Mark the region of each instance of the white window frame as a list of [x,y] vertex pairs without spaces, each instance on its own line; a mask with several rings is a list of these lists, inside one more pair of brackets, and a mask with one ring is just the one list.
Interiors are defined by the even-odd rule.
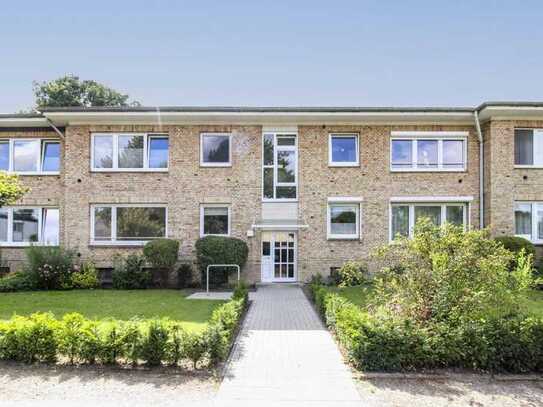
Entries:
[[[91,133],[91,149],[90,160],[91,172],[169,172],[170,142],[168,145],[168,153],[167,168],[157,168],[149,167],[149,152],[150,154],[149,143],[150,139],[155,138],[167,138],[169,143],[170,138],[168,133],[151,132],[147,133],[134,133],[130,132],[124,133],[100,132]],[[118,140],[119,136],[143,136],[144,140],[143,145],[143,168],[118,168]],[[96,137],[111,137],[113,150],[112,151],[112,168],[99,168],[94,166],[95,142]]]
[[[543,169],[543,165],[541,164],[514,164],[514,168],[525,169]],[[536,132],[543,133],[543,128],[533,128],[515,127],[513,134],[513,145],[515,141],[515,134],[516,130],[527,130],[532,131],[532,137],[535,137]],[[533,152],[532,161],[535,163],[536,159],[536,145],[533,140]],[[541,154],[543,154],[543,151],[537,151]],[[513,155],[514,153],[515,145],[513,147]],[[515,157],[513,157],[513,162],[515,161]],[[543,162],[543,156],[541,160]],[[543,137],[543,134],[540,135]]]
[[[468,143],[468,132],[460,131],[392,131],[389,146],[389,160],[391,172],[463,172],[467,171],[468,165],[468,157],[467,153]],[[464,160],[462,168],[452,168],[444,167],[443,162],[443,141],[463,141],[463,154]],[[436,140],[438,143],[438,148],[437,167],[430,168],[421,166],[418,166],[418,149],[417,144],[418,140]],[[398,140],[411,141],[412,155],[411,167],[394,167],[392,159],[392,148],[393,142]]]
[[[94,246],[142,246],[151,240],[117,240],[117,208],[141,208],[145,207],[158,208],[165,208],[165,235],[158,238],[168,238],[168,208],[166,204],[155,203],[135,204],[112,204],[106,203],[102,204],[90,204],[90,244]],[[104,207],[111,208],[111,240],[94,240],[95,230],[95,208],[102,208]]]
[[[232,167],[232,134],[225,132],[205,132],[200,134],[200,167]],[[229,143],[229,162],[220,162],[216,163],[204,162],[204,138],[207,136],[217,136],[228,137]]]
[[449,206],[464,206],[463,215],[463,224],[464,230],[468,230],[470,227],[470,214],[471,206],[469,201],[437,201],[430,199],[426,200],[414,201],[404,201],[400,200],[396,201],[391,201],[389,205],[389,240],[390,242],[394,241],[394,237],[392,227],[392,209],[396,206],[409,206],[409,233],[408,238],[412,238],[415,226],[415,207],[420,206],[437,206],[441,207],[441,224],[438,226],[442,226],[446,221],[446,208]]
[[[513,229],[515,232],[515,236],[524,238],[528,240],[534,244],[543,244],[543,239],[537,239],[538,234],[537,225],[537,205],[543,205],[543,201],[515,201],[513,207]],[[531,207],[531,235],[524,235],[516,234],[515,210],[516,204],[529,204]]]
[[[221,204],[217,203],[209,204],[200,204],[200,237],[211,236],[231,236],[231,204]],[[205,209],[207,208],[227,208],[228,220],[228,230],[226,234],[204,234],[204,223]]]
[[[0,142],[8,143],[9,147],[9,155],[8,159],[9,163],[8,172],[10,174],[15,174],[27,176],[28,175],[60,175],[60,167],[58,171],[42,171],[43,166],[44,154],[45,148],[44,147],[46,143],[58,143],[60,146],[60,139],[48,138],[0,138]],[[36,165],[37,171],[14,171],[14,151],[15,153],[14,145],[16,141],[32,141],[40,143],[39,153],[37,159]],[[62,163],[62,154],[60,160]]]
[[[328,198],[327,209],[327,240],[359,240],[361,236],[361,225],[362,207],[362,203],[363,199],[356,197],[338,197],[334,198]],[[356,207],[356,233],[351,235],[343,234],[333,234],[331,230],[331,206],[348,207]]]
[[[261,175],[262,179],[261,194],[263,202],[297,202],[299,194],[298,181],[299,156],[298,151],[298,131],[264,131],[262,134],[262,170]],[[295,182],[288,183],[284,182],[277,182],[278,164],[278,151],[294,151],[295,157]],[[264,168],[273,168],[274,175],[273,184],[273,192],[274,198],[264,198]],[[274,154],[273,159],[273,164],[269,165],[264,165],[264,135],[273,135]],[[296,191],[296,198],[276,198],[276,191],[277,187],[295,187]],[[282,137],[293,137],[295,141],[294,145],[290,146],[277,146],[277,140]]]
[[[329,157],[328,163],[329,167],[360,167],[360,140],[359,133],[329,133],[329,139],[328,143]],[[333,138],[352,138],[354,137],[356,141],[356,160],[352,162],[333,162],[333,155],[332,142]]]
[[[43,242],[43,220],[44,210],[49,209],[55,209],[59,210],[59,244],[61,236],[60,232],[61,228],[61,223],[60,208],[57,206],[11,206],[2,208],[3,209],[7,210],[8,214],[7,225],[7,241],[0,241],[0,247],[28,247],[33,245],[40,246],[57,246]],[[13,210],[27,209],[38,210],[38,241],[34,242],[13,242]]]

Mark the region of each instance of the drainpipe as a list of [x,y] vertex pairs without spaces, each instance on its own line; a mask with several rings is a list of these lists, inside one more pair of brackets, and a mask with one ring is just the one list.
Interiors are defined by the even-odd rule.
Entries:
[[61,139],[64,139],[64,135],[55,125],[48,117],[44,116],[43,115],[41,112],[36,109],[33,110],[37,113],[37,114],[42,115],[55,132],[59,135]]
[[479,200],[480,206],[480,228],[484,228],[484,165],[484,158],[483,137],[480,125],[480,123],[477,109],[474,112],[474,118],[479,144],[479,192],[480,196]]

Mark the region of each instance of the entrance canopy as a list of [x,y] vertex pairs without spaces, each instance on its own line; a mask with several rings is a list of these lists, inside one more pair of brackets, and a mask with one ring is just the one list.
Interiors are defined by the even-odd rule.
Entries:
[[277,219],[272,220],[266,219],[261,219],[257,221],[252,226],[253,229],[268,230],[296,230],[308,228],[309,226],[304,222],[300,220],[286,219],[285,220]]

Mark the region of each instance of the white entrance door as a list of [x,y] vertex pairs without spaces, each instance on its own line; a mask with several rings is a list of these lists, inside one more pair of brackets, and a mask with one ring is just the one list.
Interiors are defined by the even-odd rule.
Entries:
[[262,241],[261,278],[263,282],[292,282],[296,281],[296,261],[297,257],[296,248],[296,234],[293,232],[262,232]]

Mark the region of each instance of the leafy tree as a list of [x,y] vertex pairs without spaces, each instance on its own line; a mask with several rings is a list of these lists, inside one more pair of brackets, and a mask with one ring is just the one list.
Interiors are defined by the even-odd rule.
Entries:
[[39,83],[41,82],[33,81],[33,89],[35,96],[36,105],[39,107],[91,107],[110,106],[114,107],[131,106],[138,106],[139,102],[135,101],[129,102],[129,95],[122,94],[111,88],[92,80],[80,80],[78,76],[70,75],[66,75],[57,79]]
[[28,192],[28,188],[23,186],[18,179],[17,175],[9,175],[4,172],[0,172],[0,207],[2,207],[13,204],[19,199],[27,192]]

